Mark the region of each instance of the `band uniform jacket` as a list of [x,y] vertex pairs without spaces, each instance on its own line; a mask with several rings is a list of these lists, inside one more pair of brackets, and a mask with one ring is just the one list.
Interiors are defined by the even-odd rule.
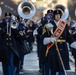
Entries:
[[[61,55],[64,65],[65,69],[68,70],[70,69],[69,62],[69,55],[67,45],[67,41],[70,45],[73,41],[74,43],[74,40],[70,34],[68,30],[69,30],[68,27],[68,26],[67,24],[63,32],[59,38],[61,40],[66,40],[66,42],[58,42],[57,45],[59,49],[59,51]],[[60,59],[59,60],[58,52],[57,54],[55,43],[49,50],[47,57],[45,56],[50,64],[51,69],[56,71],[63,70]],[[51,32],[48,31],[44,33],[42,37],[42,41],[45,37],[50,37],[52,35]],[[54,25],[53,29],[53,33],[57,27],[54,21],[51,21],[52,25]],[[48,47],[46,46],[48,45],[44,45],[44,48]],[[43,51],[44,53],[45,48]]]
[[26,30],[27,30],[25,26],[23,25],[25,24],[19,23],[19,25],[17,29],[15,29],[16,34],[16,38],[14,39],[16,39],[17,49],[19,54],[20,60],[22,56],[26,54],[26,50],[24,46],[24,43],[27,43],[23,41],[26,40]]
[[41,25],[38,29],[37,31],[38,33],[37,38],[39,45],[39,54],[38,52],[40,59],[40,61],[43,65],[46,61],[45,53],[46,49],[46,48],[43,44],[42,40],[42,36],[45,32],[47,30],[43,30],[45,29],[44,26],[45,25]]
[[27,41],[30,42],[34,42],[33,32],[36,27],[37,26],[33,23],[31,26],[29,23],[28,27],[27,36]]
[[[71,34],[75,41],[76,41],[76,29],[72,29],[75,31]],[[71,48],[73,56],[76,58],[76,49],[72,48]],[[75,60],[76,60],[76,59],[75,58]]]
[[16,64],[19,60],[19,55],[17,49],[15,38],[15,35],[14,37],[15,32],[14,32],[12,28],[11,30],[11,36],[8,36],[7,33],[7,25],[5,21],[4,20],[1,24],[0,22],[0,34],[1,38],[0,47],[0,53],[1,51],[0,56],[1,60],[3,63],[7,63],[8,65],[9,61],[10,51],[14,52],[15,58],[16,58],[14,62],[15,64],[16,66]]

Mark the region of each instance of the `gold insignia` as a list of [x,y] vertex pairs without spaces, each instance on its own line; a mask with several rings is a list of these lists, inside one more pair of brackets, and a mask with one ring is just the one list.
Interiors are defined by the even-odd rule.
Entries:
[[25,31],[26,30],[23,30],[23,34],[26,34]]
[[23,31],[19,31],[19,33],[22,37],[23,35]]
[[42,32],[42,36],[46,31],[46,30],[47,29],[43,28]]

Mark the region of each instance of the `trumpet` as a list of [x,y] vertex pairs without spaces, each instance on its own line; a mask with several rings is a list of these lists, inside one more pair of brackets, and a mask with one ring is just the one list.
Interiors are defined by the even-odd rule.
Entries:
[[18,28],[18,22],[14,20],[10,22],[11,28],[15,29]]
[[18,28],[18,22],[14,20],[13,21],[9,22],[11,23],[7,22],[7,33],[10,37],[11,35],[11,28],[14,29]]
[[11,17],[11,21],[9,22],[7,22],[7,33],[10,37],[11,35],[11,28],[14,29],[18,28],[18,24],[19,25],[17,21],[15,16],[13,14]]

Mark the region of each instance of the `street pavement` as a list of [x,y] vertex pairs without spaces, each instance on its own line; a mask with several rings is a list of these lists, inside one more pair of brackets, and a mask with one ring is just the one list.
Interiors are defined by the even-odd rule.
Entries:
[[[25,55],[23,69],[25,70],[22,72],[20,72],[20,75],[41,75],[43,74],[39,73],[39,68],[38,64],[39,66],[38,60],[37,53],[36,49],[37,50],[36,44],[34,44],[33,49],[34,50],[30,53],[26,55]],[[73,57],[71,57],[70,58],[70,62],[71,70],[67,71],[67,75],[76,75],[75,71],[74,70],[74,61],[73,63],[74,59],[72,62]],[[0,75],[4,75],[2,73],[2,64],[0,62]],[[69,55],[71,56],[71,54]]]

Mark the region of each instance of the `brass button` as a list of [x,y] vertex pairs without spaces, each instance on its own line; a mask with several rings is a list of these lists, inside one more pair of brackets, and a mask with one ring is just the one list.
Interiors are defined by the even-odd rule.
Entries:
[[8,38],[5,39],[8,40]]
[[7,44],[8,46],[8,43]]
[[12,43],[9,44],[12,45]]
[[8,39],[11,40],[11,38]]
[[61,48],[60,50],[62,50]]

